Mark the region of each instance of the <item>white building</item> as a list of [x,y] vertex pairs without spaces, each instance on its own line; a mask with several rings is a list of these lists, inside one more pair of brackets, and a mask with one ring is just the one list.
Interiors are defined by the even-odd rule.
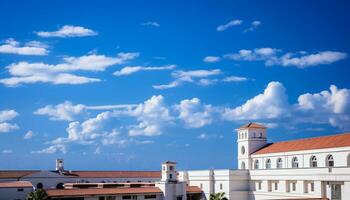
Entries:
[[266,127],[255,123],[250,123],[237,129],[238,170],[225,169],[221,170],[176,171],[176,163],[168,161],[162,164],[162,171],[65,171],[63,159],[56,160],[56,171],[0,171],[0,182],[19,181],[29,181],[37,188],[45,188],[52,198],[65,198],[117,200],[121,199],[140,200],[146,199],[161,200],[196,200],[209,198],[210,194],[225,192],[226,196],[231,200],[302,199],[313,199],[350,200],[350,133],[288,141],[268,144]]
[[180,180],[183,180],[192,185],[200,187],[208,198],[210,194],[224,191],[229,199],[242,200],[283,199],[298,199],[321,198],[327,198],[331,200],[346,200],[350,199],[350,133],[327,136],[267,144],[266,127],[255,123],[250,123],[237,129],[238,166],[239,170],[218,170],[186,171],[180,172]]

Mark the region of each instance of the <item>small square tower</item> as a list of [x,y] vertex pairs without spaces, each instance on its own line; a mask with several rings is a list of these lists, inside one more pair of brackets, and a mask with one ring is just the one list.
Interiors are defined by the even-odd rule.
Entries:
[[238,169],[252,169],[251,158],[251,154],[263,147],[267,144],[266,133],[266,127],[262,125],[255,123],[251,123],[253,122],[247,124],[236,129],[237,133],[238,159]]
[[160,180],[167,182],[176,182],[177,180],[177,176],[175,166],[176,168],[176,162],[169,161],[165,161],[167,162],[162,163],[162,179]]
[[56,171],[60,172],[60,173],[64,171],[64,159],[60,158],[61,159],[56,159]]

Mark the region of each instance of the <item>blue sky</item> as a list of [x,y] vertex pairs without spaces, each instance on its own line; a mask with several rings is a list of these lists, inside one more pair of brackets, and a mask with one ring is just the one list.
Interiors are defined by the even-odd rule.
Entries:
[[68,169],[157,170],[163,160],[177,160],[181,169],[236,168],[236,137],[234,129],[250,121],[262,123],[269,127],[268,132],[269,142],[340,133],[350,131],[350,86],[349,73],[350,29],[349,2],[345,1],[189,1],[74,1],[64,4],[60,1],[2,1],[0,8],[0,95],[0,169],[53,169],[55,158],[64,158]]

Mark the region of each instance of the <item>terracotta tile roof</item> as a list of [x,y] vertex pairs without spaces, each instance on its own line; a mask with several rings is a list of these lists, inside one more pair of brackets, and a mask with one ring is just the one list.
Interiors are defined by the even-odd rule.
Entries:
[[161,178],[161,172],[159,171],[72,171],[71,170],[70,175],[76,175],[82,178],[102,178],[106,177],[113,178]]
[[155,194],[162,193],[162,191],[157,187],[142,187],[138,188],[115,188],[85,189],[61,189],[57,190],[57,189],[52,190],[48,190],[46,191],[49,197],[70,197],[74,196],[78,197],[94,195],[113,195],[144,194]]
[[24,171],[16,170],[7,170],[5,171],[0,171],[0,179],[7,179],[5,178],[11,179],[15,179],[13,178],[17,179],[21,178],[21,177],[29,175],[33,173],[39,172],[40,171],[30,170],[22,170]]
[[188,193],[203,193],[202,189],[201,189],[197,186],[187,186],[186,191]]
[[0,188],[20,188],[29,187],[33,187],[32,183],[28,181],[16,181],[12,182],[0,182]]
[[345,147],[350,146],[350,133],[342,133],[344,134],[339,134],[335,135],[325,136],[295,140],[274,143],[268,145],[253,153],[254,155],[261,154],[277,153],[282,152],[298,151],[305,150],[322,149],[326,148]]
[[251,122],[249,123],[238,128],[238,129],[253,128],[262,128],[266,129],[266,127],[260,124],[255,123]]

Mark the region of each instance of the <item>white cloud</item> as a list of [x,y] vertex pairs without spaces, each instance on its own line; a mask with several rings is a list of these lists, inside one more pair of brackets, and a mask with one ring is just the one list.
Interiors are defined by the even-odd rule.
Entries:
[[239,82],[248,81],[249,79],[245,77],[235,76],[229,76],[227,77],[226,77],[222,80],[225,82]]
[[139,123],[139,124],[131,127],[129,131],[129,136],[140,136],[138,135],[150,136],[161,135],[163,126],[168,123],[172,122],[172,118],[170,115],[169,110],[164,104],[164,100],[163,96],[159,95],[157,96],[153,96],[142,104],[140,104],[133,110],[127,113],[130,116],[134,116]]
[[119,71],[114,72],[113,74],[116,76],[123,76],[130,75],[134,73],[136,73],[140,71],[154,71],[167,70],[171,70],[175,68],[177,66],[175,65],[168,65],[164,66],[154,67],[134,66],[128,66],[123,68]]
[[258,28],[261,24],[261,22],[256,20],[257,21],[254,21],[252,22],[250,27],[248,29],[244,30],[244,32],[248,32],[253,31]]
[[74,105],[70,102],[68,101],[63,102],[65,103],[54,105],[56,106],[50,105],[48,105],[42,108],[39,108],[36,112],[35,110],[34,114],[41,115],[46,115],[50,116],[50,119],[53,120],[60,120],[73,121],[75,117],[76,116],[80,114],[85,110],[85,106],[81,104]]
[[42,43],[37,41],[32,41],[27,43],[23,46],[21,46],[19,42],[18,42],[12,38],[10,38],[6,40],[4,44],[0,45],[0,53],[14,54],[23,55],[46,55],[50,52],[47,49],[48,47]]
[[9,149],[6,149],[1,152],[4,154],[9,154],[13,153],[13,150]]
[[221,135],[213,134],[209,134],[203,133],[201,134],[196,138],[202,140],[215,139],[219,138],[221,139],[224,137]]
[[338,61],[345,59],[348,55],[346,53],[333,51],[324,51],[312,54],[309,54],[303,51],[296,54],[294,53],[286,53],[282,55],[278,55],[282,51],[277,49],[271,48],[258,48],[252,50],[242,49],[237,53],[233,53],[224,55],[224,58],[240,61],[264,61],[266,66],[278,65],[286,67],[291,66],[301,68],[305,68],[320,65],[331,64]]
[[41,37],[59,37],[63,38],[70,37],[78,37],[93,36],[98,34],[98,33],[90,29],[79,26],[65,25],[64,26],[59,29],[60,30],[49,32],[45,31],[41,31],[37,32],[37,35]]
[[[186,82],[191,82],[193,83],[197,79],[205,78],[218,75],[222,73],[221,70],[217,69],[212,69],[214,70],[196,70],[184,71],[180,70],[172,72],[172,76],[176,79],[168,84],[160,85],[154,85],[153,88],[158,89],[165,89],[177,87]],[[201,84],[200,82],[197,84]]]
[[3,122],[10,121],[19,115],[15,110],[3,110],[1,111],[0,112],[0,123]]
[[199,79],[197,84],[203,86],[207,86],[216,84],[218,81],[218,79]]
[[246,120],[269,119],[274,119],[283,116],[289,116],[289,111],[288,98],[284,86],[279,82],[270,82],[264,91],[264,93],[258,95],[248,100],[242,105],[232,109],[226,108],[223,114],[224,119],[229,120]]
[[24,139],[30,139],[34,137],[35,136],[34,132],[30,130],[31,131],[29,131],[24,135]]
[[207,56],[202,60],[205,62],[214,63],[212,62],[217,62],[221,60],[221,58],[217,56]]
[[213,109],[211,105],[202,105],[199,98],[194,98],[189,100],[187,99],[181,101],[180,104],[176,105],[175,107],[179,112],[179,119],[183,120],[188,128],[199,128],[212,123],[212,115]]
[[10,132],[16,130],[20,129],[19,128],[17,124],[12,124],[5,122],[1,123],[0,124],[0,133]]
[[244,21],[240,20],[235,19],[237,20],[232,20],[229,22],[225,24],[221,25],[218,26],[216,30],[220,32],[224,31],[229,28],[235,26],[241,25],[243,22]]
[[155,21],[149,21],[141,24],[144,26],[149,26],[156,27],[160,27],[160,23]]
[[50,146],[47,148],[45,148],[41,150],[36,151],[32,151],[31,153],[36,154],[52,154],[60,152],[64,154],[67,153],[67,150],[65,145],[57,144]]
[[275,62],[273,61],[266,64],[268,64],[272,65],[293,66],[300,68],[304,68],[313,66],[329,64],[345,59],[347,57],[346,53],[339,52],[333,51],[323,51],[314,54],[295,56],[295,54],[289,53],[286,54],[281,57]]
[[0,133],[10,132],[15,130],[19,129],[19,126],[16,124],[12,124],[8,122],[12,120],[19,115],[16,111],[12,110],[4,110],[0,111]]
[[114,65],[123,63],[138,56],[138,53],[119,53],[117,57],[107,57],[103,55],[89,55],[78,57],[67,57],[63,59],[64,61],[63,63],[55,65],[42,63],[32,63],[24,62],[14,63],[6,67],[12,77],[8,78],[0,79],[0,83],[2,83],[8,86],[17,86],[21,84],[28,83],[35,83],[39,82],[57,84],[81,84],[94,82],[98,82],[101,80],[96,78],[91,78],[83,76],[78,76],[70,73],[77,71],[95,71],[93,72],[103,71],[107,68]]
[[309,115],[314,119],[320,122],[328,121],[332,126],[340,128],[350,128],[349,124],[350,122],[350,89],[338,89],[335,85],[331,85],[329,91],[325,90],[318,93],[312,94],[308,93],[300,95],[298,99],[298,103],[296,106],[298,110]]

